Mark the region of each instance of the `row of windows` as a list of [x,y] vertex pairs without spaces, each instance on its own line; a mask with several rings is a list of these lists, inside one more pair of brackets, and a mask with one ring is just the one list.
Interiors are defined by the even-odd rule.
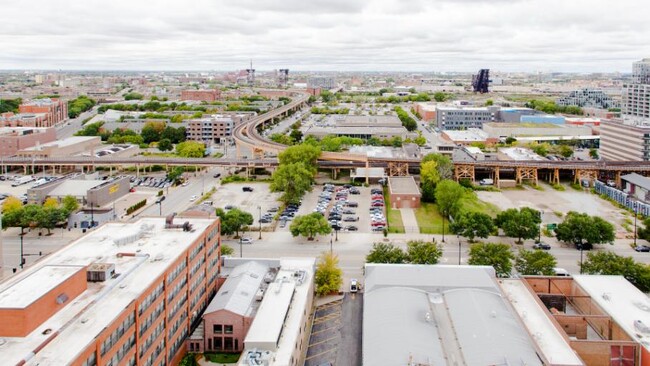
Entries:
[[183,279],[177,283],[168,295],[167,300],[168,303],[172,301],[175,296],[184,288],[187,283],[187,281],[186,277],[183,277]]
[[82,364],[82,366],[95,366],[97,365],[96,360],[96,354],[94,351]]
[[[207,256],[209,257],[216,251],[219,246],[219,241],[217,240],[215,240],[213,244],[209,246]],[[212,238],[208,238],[209,243],[211,239]]]
[[163,312],[164,311],[165,303],[164,301],[160,301],[160,302],[156,307],[146,319],[141,319],[140,321],[140,325],[139,334],[141,337],[156,320]]
[[202,257],[198,260],[197,260],[190,270],[189,276],[192,277],[199,269],[205,262],[205,257]]
[[228,334],[232,334],[233,332],[233,325],[226,325],[218,324],[214,324],[213,327],[213,333],[217,334],[221,334],[223,333]]
[[201,241],[199,245],[194,248],[190,253],[189,257],[189,261],[192,262],[192,261],[204,247],[204,243]]
[[193,293],[199,285],[201,285],[203,280],[205,279],[205,271],[201,271],[201,273],[195,278],[193,278],[193,282],[191,284],[190,289],[190,293]]
[[168,338],[170,338],[171,339],[174,334],[179,328],[180,326],[184,324],[184,323],[187,318],[187,313],[182,311],[181,315],[174,323],[171,327],[168,334]]
[[191,300],[190,305],[190,309],[193,309],[200,299],[205,293],[205,288],[203,287],[202,289],[195,294]]
[[[165,347],[165,338],[163,337],[161,341],[156,347],[154,352],[149,356],[147,360],[144,364],[146,366],[152,366],[155,359],[164,351]],[[163,362],[161,362],[161,365],[164,365],[165,361],[163,357]]]
[[180,347],[184,344],[185,338],[187,336],[188,332],[187,328],[184,328],[177,339],[176,340],[171,346],[169,355],[168,359],[170,362]]
[[[135,344],[135,334],[132,334],[128,339],[123,345],[116,353],[105,365],[108,366],[118,365],[123,358],[128,354]],[[128,365],[135,365],[135,358],[134,356],[129,360]]]
[[172,270],[167,277],[167,284],[171,284],[171,282],[178,277],[178,276],[187,266],[186,260],[182,260],[177,267]]
[[208,243],[212,241],[213,238],[219,234],[219,225],[218,225],[211,229],[207,236],[207,239]]
[[158,337],[163,333],[165,328],[164,326],[164,322],[160,322],[160,323],[141,345],[140,344],[139,351],[139,357],[142,357],[151,346]]
[[187,300],[187,294],[185,291],[182,296],[180,298],[170,310],[168,319],[173,319],[174,315],[175,316],[179,309],[180,309],[186,304]]
[[126,332],[135,322],[135,315],[131,312],[123,321],[113,332],[110,336],[105,339],[100,348],[100,352],[103,357],[120,339]]
[[138,307],[139,315],[142,315],[145,310],[163,293],[164,289],[164,283],[160,282],[158,285],[139,305]]

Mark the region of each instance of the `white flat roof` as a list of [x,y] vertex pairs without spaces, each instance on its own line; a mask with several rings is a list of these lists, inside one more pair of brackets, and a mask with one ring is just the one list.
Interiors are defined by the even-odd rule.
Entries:
[[270,284],[263,299],[262,303],[245,339],[246,347],[250,346],[266,350],[275,351],[279,340],[285,318],[289,309],[296,285],[292,282],[284,282],[280,279]]
[[70,195],[73,196],[86,196],[87,191],[100,185],[106,182],[102,180],[65,180],[48,194],[50,196],[57,197]]
[[540,349],[550,364],[570,366],[571,365],[585,365],[555,326],[549,316],[536,300],[536,296],[529,291],[521,279],[503,279],[498,281],[507,298],[516,311],[526,327],[529,333],[533,335],[533,340]]
[[63,147],[72,145],[88,141],[100,139],[99,136],[73,136],[60,140],[58,140],[39,145],[24,149],[21,150],[26,151],[39,151],[46,147]]
[[634,323],[639,320],[643,322],[645,326],[650,327],[650,298],[633,285],[622,276],[594,275],[573,275],[573,280],[583,289],[587,292],[592,299],[620,325],[629,336],[642,344],[646,350],[650,351],[650,335],[642,335],[635,328]]
[[0,308],[9,308],[20,309],[25,308],[79,271],[83,269],[83,266],[48,265],[37,269],[37,270],[5,289],[0,292]]
[[[0,346],[3,364],[18,364],[23,358],[45,342],[53,333],[42,334],[46,328],[60,333],[54,338],[28,361],[26,365],[66,365],[91,344],[98,335],[122,312],[150,286],[157,277],[164,273],[177,258],[184,251],[213,223],[215,219],[182,218],[175,223],[189,221],[193,226],[193,231],[185,232],[180,229],[165,229],[165,218],[140,218],[135,223],[110,223],[103,225],[6,281],[0,284],[1,293],[47,266],[84,266],[98,262],[115,264],[115,272],[121,275],[103,282],[88,283],[88,289],[71,301],[61,310],[38,327],[26,337],[4,337],[5,343]],[[117,256],[118,253],[135,253],[136,256]]]

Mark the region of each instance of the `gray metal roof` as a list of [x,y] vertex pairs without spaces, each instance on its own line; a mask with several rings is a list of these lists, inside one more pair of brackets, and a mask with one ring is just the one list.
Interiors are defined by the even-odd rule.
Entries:
[[363,330],[363,364],[393,366],[410,364],[429,365],[542,365],[531,338],[501,293],[492,267],[474,266],[366,264]]
[[636,173],[632,173],[625,175],[621,176],[621,179],[634,185],[642,188],[648,190],[650,190],[650,179]]
[[243,316],[252,316],[252,306],[255,300],[255,296],[261,285],[265,275],[268,271],[269,267],[256,261],[252,261],[235,267],[228,277],[206,309],[205,314],[221,310],[227,310],[233,313]]

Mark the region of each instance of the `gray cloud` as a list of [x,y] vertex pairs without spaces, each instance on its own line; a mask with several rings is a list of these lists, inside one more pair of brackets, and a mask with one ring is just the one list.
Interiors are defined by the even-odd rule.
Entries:
[[195,0],[189,3],[167,0],[154,2],[117,0],[109,1],[89,0],[80,5],[70,0],[64,4],[42,0],[33,0],[27,5],[23,2],[12,2],[3,5],[3,14],[12,14],[0,21],[0,67],[20,69],[58,68],[91,69],[185,70],[202,69],[232,70],[244,68],[251,57],[259,70],[287,67],[294,70],[349,70],[472,71],[482,66],[505,71],[631,71],[631,61],[650,56],[650,23],[638,15],[648,13],[650,5],[638,0],[619,0],[614,3],[604,0],[365,0],[263,0]]

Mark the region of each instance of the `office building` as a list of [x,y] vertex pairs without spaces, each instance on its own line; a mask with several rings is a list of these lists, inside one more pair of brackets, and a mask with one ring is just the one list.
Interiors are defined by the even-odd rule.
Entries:
[[336,88],[336,82],[334,78],[331,77],[316,76],[312,77],[309,77],[307,81],[307,88],[312,89],[319,88],[323,90],[330,90]]
[[38,114],[42,113],[46,115],[45,121],[40,124],[32,127],[50,127],[59,124],[68,118],[68,108],[67,103],[60,99],[52,98],[45,98],[41,99],[35,99],[29,102],[19,105],[19,114]]
[[602,109],[606,109],[618,107],[618,104],[608,95],[599,89],[584,88],[584,89],[575,90],[570,92],[566,95],[557,99],[556,104],[560,106],[571,106],[588,107]]
[[500,288],[493,268],[484,266],[365,264],[365,291],[363,301],[362,349],[363,364],[391,366],[404,365],[526,365],[531,366],[548,364],[545,355],[538,351],[532,337],[525,328]]
[[303,135],[307,136],[311,135],[320,138],[327,136],[345,136],[355,138],[360,138],[366,140],[370,138],[387,139],[391,139],[395,137],[399,137],[403,139],[407,138],[408,132],[399,119],[395,116],[370,116],[330,115],[325,118],[323,122],[315,123],[302,128]]
[[16,155],[22,157],[46,158],[57,157],[66,157],[88,153],[89,155],[93,155],[96,149],[99,149],[101,145],[101,137],[97,136],[73,136],[60,140],[56,140],[42,144],[38,144],[31,147],[23,148],[16,152]]
[[232,118],[228,116],[213,115],[209,117],[189,120],[186,130],[186,138],[190,140],[202,142],[209,146],[215,143],[219,143],[224,139],[230,137],[235,124]]
[[442,130],[461,130],[469,128],[482,128],[484,123],[492,122],[496,120],[496,114],[500,107],[436,107],[436,126]]
[[420,208],[421,192],[413,176],[394,176],[388,178],[388,184],[390,195],[390,204],[393,209],[408,208]]
[[0,351],[3,365],[157,365],[177,365],[186,351],[185,342],[191,328],[216,292],[216,279],[220,266],[220,229],[218,219],[186,219],[176,223],[172,215],[167,218],[142,218],[132,223],[107,223],[24,270],[0,285]]
[[15,155],[20,150],[51,142],[56,140],[56,130],[53,128],[38,128],[16,127],[0,127],[0,156],[5,157]]
[[216,89],[209,90],[185,90],[181,91],[180,100],[187,101],[200,101],[211,102],[215,101],[219,99],[221,95],[221,91]]
[[650,160],[650,123],[646,124],[639,121],[631,120],[602,120],[600,124],[600,154],[603,159],[615,161],[646,161]]

